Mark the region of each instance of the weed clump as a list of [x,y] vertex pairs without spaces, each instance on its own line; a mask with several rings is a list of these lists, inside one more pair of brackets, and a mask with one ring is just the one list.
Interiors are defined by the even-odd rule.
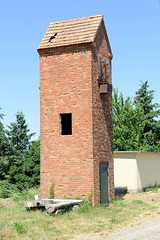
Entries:
[[78,209],[78,213],[88,213],[92,207],[91,206],[88,202],[83,202],[85,203],[80,204]]
[[12,193],[17,193],[19,192],[18,188],[14,185],[10,183],[6,180],[2,180],[4,181],[0,181],[0,198],[8,198],[12,196],[14,194]]
[[14,227],[17,233],[19,234],[23,234],[27,233],[27,230],[25,226],[24,225],[24,224],[18,222],[14,222]]
[[145,189],[145,192],[150,192],[150,191],[158,193],[158,186],[157,183],[154,187],[150,187]]
[[54,199],[54,194],[55,182],[53,180],[50,188],[50,192],[49,199]]

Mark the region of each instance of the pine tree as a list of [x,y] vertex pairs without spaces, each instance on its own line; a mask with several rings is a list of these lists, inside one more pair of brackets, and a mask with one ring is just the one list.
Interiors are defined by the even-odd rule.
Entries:
[[24,167],[23,167],[25,175],[28,177],[28,183],[30,187],[32,187],[38,185],[39,185],[40,181],[40,141],[39,139],[35,141],[33,141],[32,145],[31,145],[29,150],[25,153],[25,156]]
[[9,130],[6,131],[7,135],[8,135],[8,139],[9,141],[15,149],[21,153],[22,153],[27,150],[28,150],[31,143],[31,141],[30,143],[31,137],[36,133],[29,133],[30,131],[27,124],[26,123],[26,119],[25,121],[24,115],[22,112],[18,112],[16,115],[16,122],[11,123],[9,127],[8,125]]
[[8,173],[10,165],[10,155],[12,154],[13,150],[12,146],[10,145],[6,136],[4,127],[2,122],[4,115],[2,114],[0,114],[0,180],[4,180],[8,177]]
[[151,149],[149,150],[153,151],[155,147],[156,150],[158,145],[159,146],[158,140],[160,140],[160,120],[156,119],[160,116],[160,105],[157,103],[152,103],[154,98],[154,90],[149,90],[149,85],[147,80],[146,82],[142,83],[142,81],[139,89],[136,93],[136,97],[135,95],[134,101],[137,105],[138,102],[142,108],[143,108],[146,122],[145,124],[144,133],[144,137],[146,144],[149,147],[148,150]]
[[8,126],[8,130],[5,130],[2,122],[3,118],[3,114],[0,114],[0,181],[6,180],[4,182],[15,184],[20,190],[30,187],[39,185],[40,179],[40,140],[35,141],[31,142],[31,137],[35,134],[30,132],[28,126],[22,112],[18,112],[16,115],[16,122],[12,123]]
[[31,137],[35,134],[30,132],[23,113],[19,111],[16,115],[16,122],[11,123],[9,127],[8,125],[9,130],[5,130],[8,137],[8,141],[11,146],[12,146],[13,150],[12,154],[10,154],[10,166],[8,176],[9,181],[14,184],[16,184],[17,187],[22,190],[23,188],[28,186],[29,177],[25,175],[24,165],[25,163],[25,153],[28,151],[31,144]]
[[[4,114],[0,114],[0,156],[3,156],[5,151],[5,147],[6,141],[4,140],[6,140],[4,127],[2,122]],[[1,111],[1,107],[0,109]]]

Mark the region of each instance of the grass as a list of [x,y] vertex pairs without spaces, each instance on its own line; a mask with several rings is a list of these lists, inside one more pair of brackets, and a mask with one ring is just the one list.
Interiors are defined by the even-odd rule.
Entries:
[[153,186],[155,187],[146,188],[145,191],[146,192],[151,192],[149,191],[153,192],[156,192],[157,194],[158,190],[158,185]]
[[25,225],[23,224],[25,223],[14,222],[14,227],[17,233],[19,234],[23,234],[27,233],[27,230]]
[[83,239],[83,234],[97,234],[106,235],[121,226],[122,227],[140,217],[143,217],[151,215],[153,211],[158,212],[157,208],[145,203],[144,201],[137,199],[130,201],[121,200],[121,199],[114,201],[109,207],[105,207],[101,205],[94,207],[86,203],[80,206],[79,210],[76,212],[71,212],[73,211],[66,212],[62,215],[54,216],[46,215],[46,212],[38,210],[34,211],[28,211],[23,207],[24,199],[33,199],[33,194],[39,194],[36,189],[31,191],[20,194],[14,195],[13,194],[12,198],[6,199],[0,199],[0,240],[7,240],[11,239],[22,240],[28,239],[41,240],[46,239],[53,240],[67,240],[72,238],[78,235],[81,236],[80,239]]

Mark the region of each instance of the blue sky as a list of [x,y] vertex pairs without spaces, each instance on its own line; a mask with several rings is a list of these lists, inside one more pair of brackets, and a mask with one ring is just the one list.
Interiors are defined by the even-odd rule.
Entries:
[[103,14],[105,23],[114,57],[112,62],[113,86],[126,96],[134,96],[135,92],[139,87],[140,81],[144,81],[148,80],[150,88],[156,90],[154,102],[160,103],[160,0],[103,0],[55,0],[8,0],[0,1],[0,3],[0,103],[1,113],[5,114],[3,122],[5,126],[15,121],[15,114],[19,111],[23,111],[31,132],[36,132],[35,139],[38,138],[40,130],[39,117],[39,57],[36,49],[41,41],[48,27],[50,22],[65,20]]

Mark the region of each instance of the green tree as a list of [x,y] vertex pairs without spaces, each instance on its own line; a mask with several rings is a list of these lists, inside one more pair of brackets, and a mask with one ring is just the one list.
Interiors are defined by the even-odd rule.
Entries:
[[134,99],[134,103],[136,104],[138,103],[143,108],[145,119],[144,138],[145,143],[144,150],[149,151],[158,151],[159,147],[158,139],[159,141],[160,139],[160,120],[156,119],[160,116],[160,105],[157,103],[153,103],[154,95],[155,90],[149,90],[149,85],[147,80],[146,82],[142,83],[142,81],[139,89],[136,93],[136,95]]
[[27,124],[26,123],[26,119],[25,121],[24,115],[22,112],[18,112],[16,115],[16,122],[11,123],[10,126],[7,127],[10,129],[5,132],[7,133],[9,142],[11,143],[15,150],[16,150],[21,153],[22,153],[27,150],[28,150],[31,142],[30,143],[31,137],[36,133],[29,133],[30,131]]
[[28,187],[28,182],[30,181],[29,176],[25,174],[25,160],[26,154],[29,150],[31,145],[31,137],[35,134],[30,132],[23,113],[19,111],[16,115],[16,122],[11,123],[9,127],[8,125],[9,130],[6,130],[6,132],[8,139],[9,144],[11,145],[13,150],[9,157],[10,160],[8,176],[8,179],[11,183],[16,184],[19,189],[23,189],[24,187]]
[[10,165],[10,155],[13,151],[13,149],[11,145],[10,145],[6,136],[4,127],[2,122],[4,114],[0,114],[0,180],[4,180],[7,179],[8,175],[8,173]]
[[[4,127],[2,122],[3,118],[4,115],[2,114],[0,114],[0,156],[3,156],[5,151],[5,142],[6,144],[5,139],[6,141],[5,134]],[[0,109],[1,111],[1,107]]]
[[28,182],[30,187],[35,186],[40,184],[40,141],[39,139],[37,140],[32,142],[32,145],[31,145],[29,150],[25,153],[24,169],[24,173],[27,177],[28,175],[29,180]]
[[[4,127],[3,126],[2,121],[4,114],[0,113],[0,133],[2,131]],[[1,107],[0,109],[1,111]]]
[[154,103],[154,105],[152,102],[154,98],[154,90],[149,90],[148,87],[149,89],[148,81],[145,82],[141,82],[140,87],[136,92],[136,96],[134,97],[134,101],[135,103],[139,103],[143,109],[144,110],[144,114],[148,120],[153,121],[156,116],[157,118],[160,114],[160,108],[159,110],[160,105],[158,103]]
[[27,188],[39,185],[40,181],[40,140],[36,140],[38,141],[33,141],[31,145],[30,146],[29,150],[25,151],[23,158],[21,160],[21,164],[15,164],[10,167],[9,175],[9,179],[11,183],[16,184],[17,187],[21,190],[22,190],[25,188]]
[[145,121],[144,114],[143,110],[139,104],[134,105],[133,102],[130,97],[125,98],[124,100],[123,94],[118,95],[118,90],[114,89],[113,92],[113,146],[115,151],[135,151],[142,150],[143,144],[143,134],[145,125]]
[[31,137],[35,134],[30,132],[28,126],[22,112],[18,112],[16,115],[16,122],[12,123],[8,126],[8,130],[5,130],[3,124],[2,125],[3,114],[0,114],[0,180],[6,180],[3,182],[9,182],[16,185],[20,190],[30,187],[34,186],[39,185],[40,179],[40,140],[35,141],[31,142]]

